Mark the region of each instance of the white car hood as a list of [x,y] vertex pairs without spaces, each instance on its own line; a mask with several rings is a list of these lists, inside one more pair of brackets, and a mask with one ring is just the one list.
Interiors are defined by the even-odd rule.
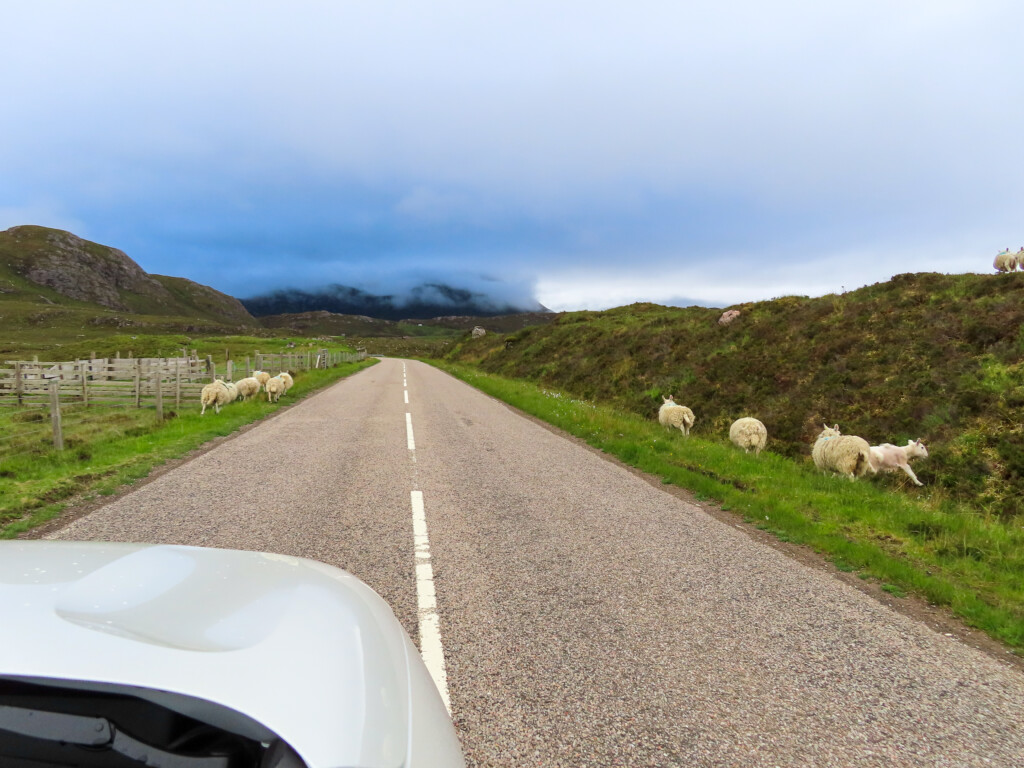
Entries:
[[359,766],[393,768],[407,761],[410,733],[409,640],[386,603],[368,587],[346,572],[310,560],[263,553],[156,545],[64,542],[0,542],[0,675],[42,679],[90,681],[168,691],[215,702],[253,718],[287,741],[312,766]]

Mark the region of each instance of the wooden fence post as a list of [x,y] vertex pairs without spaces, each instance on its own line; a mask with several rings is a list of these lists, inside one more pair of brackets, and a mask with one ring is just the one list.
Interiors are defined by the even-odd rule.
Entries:
[[141,360],[136,360],[134,379],[135,408],[141,408]]
[[59,381],[51,381],[49,388],[50,392],[50,401],[51,421],[53,433],[53,439],[54,447],[58,450],[64,450],[64,444],[62,432],[61,417],[59,398]]
[[84,406],[88,406],[88,363],[82,360],[80,367],[80,371],[82,383],[82,398]]
[[164,419],[163,411],[162,384],[163,373],[159,370],[153,373],[153,381],[155,396],[155,403],[158,422]]
[[181,383],[180,360],[175,360],[175,409],[180,410]]
[[15,362],[15,390],[17,398],[17,403],[20,407],[23,403],[23,383],[21,367],[21,362]]
[[226,374],[226,381],[233,381],[233,362],[229,359],[226,363],[226,367],[227,371]]

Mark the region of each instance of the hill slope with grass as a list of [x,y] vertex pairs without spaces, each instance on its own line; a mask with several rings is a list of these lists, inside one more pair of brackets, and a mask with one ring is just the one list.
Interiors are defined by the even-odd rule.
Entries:
[[[756,416],[769,428],[769,450],[808,462],[811,444],[825,421],[876,443],[924,438],[931,455],[914,466],[925,488],[906,487],[905,493],[935,494],[1004,520],[1024,516],[1024,274],[986,275],[921,274],[907,274],[848,293],[817,298],[793,297],[736,305],[741,317],[726,327],[717,323],[722,310],[638,304],[601,312],[564,313],[547,325],[530,327],[515,333],[463,340],[448,354],[451,360],[472,363],[486,371],[533,381],[654,419],[663,395],[671,394],[696,412],[695,433],[726,439],[730,422],[741,416]],[[905,487],[902,473],[870,481]]]
[[81,308],[89,307],[133,314],[188,318],[227,325],[260,325],[237,299],[184,278],[150,275],[122,251],[82,239],[69,232],[37,226],[18,226],[0,232],[0,299],[6,303],[16,301]]

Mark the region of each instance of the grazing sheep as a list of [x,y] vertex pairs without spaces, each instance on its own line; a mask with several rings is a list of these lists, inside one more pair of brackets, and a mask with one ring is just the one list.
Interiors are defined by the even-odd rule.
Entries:
[[278,378],[282,379],[285,386],[282,394],[286,394],[287,391],[294,385],[294,381],[292,377],[289,372],[283,371],[278,374]]
[[718,320],[718,324],[722,326],[728,325],[740,316],[741,312],[738,310],[728,310],[723,313]]
[[477,338],[482,337],[486,335],[486,330],[480,326],[476,326],[472,329],[471,334],[472,338]]
[[872,468],[874,472],[902,469],[917,486],[923,486],[909,465],[909,460],[915,458],[928,458],[928,451],[921,439],[914,441],[908,440],[907,446],[898,446],[887,443],[870,447],[870,456]]
[[1017,255],[1010,252],[1009,248],[1007,248],[997,254],[993,262],[993,266],[997,272],[1010,272],[1015,271],[1018,265],[1018,260]]
[[748,453],[753,450],[757,456],[765,447],[767,440],[767,430],[763,423],[753,417],[745,417],[737,420],[731,425],[729,436],[731,441],[734,445]]
[[816,441],[812,450],[812,457],[817,468],[825,472],[830,470],[848,477],[853,480],[872,470],[870,447],[865,439],[854,436],[845,436],[841,434],[837,425],[831,428],[825,426]]
[[285,382],[279,377],[268,377],[265,386],[268,402],[277,402],[285,389]]
[[239,396],[239,391],[236,384],[231,382],[227,382],[224,386],[228,389],[229,397],[227,402],[234,402]]
[[695,421],[695,417],[691,409],[685,406],[677,405],[672,396],[667,397],[663,397],[663,404],[660,408],[658,418],[661,425],[669,429],[678,428],[687,437]]
[[1015,267],[1019,267],[1020,269],[1024,270],[1024,246],[1022,246],[1020,250],[1015,254]]
[[236,384],[239,395],[243,401],[258,394],[260,390],[260,382],[254,377],[248,377],[239,380]]
[[268,372],[258,370],[253,372],[253,378],[256,378],[260,386],[265,390],[266,383],[270,376]]
[[202,406],[201,415],[205,415],[205,408],[208,406],[213,406],[216,413],[219,413],[221,405],[227,404],[229,401],[229,391],[223,380],[217,379],[215,381],[204,386],[201,391],[201,402]]

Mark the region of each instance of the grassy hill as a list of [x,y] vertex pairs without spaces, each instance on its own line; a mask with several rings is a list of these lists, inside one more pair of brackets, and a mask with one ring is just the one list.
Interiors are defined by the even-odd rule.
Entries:
[[[696,433],[725,439],[731,422],[742,415],[756,416],[768,426],[770,451],[809,461],[810,446],[825,421],[877,444],[923,437],[931,453],[915,470],[927,487],[906,491],[968,504],[980,514],[1006,519],[1024,519],[1024,274],[988,275],[946,275],[926,273],[897,275],[892,280],[844,294],[817,298],[793,297],[736,305],[742,315],[728,327],[717,324],[721,310],[639,304],[601,312],[564,313],[547,325],[530,327],[512,334],[462,340],[448,355],[453,360],[472,363],[489,372],[530,380],[654,419],[663,395],[673,394],[697,413]],[[877,477],[871,482],[903,485],[899,477]]]

